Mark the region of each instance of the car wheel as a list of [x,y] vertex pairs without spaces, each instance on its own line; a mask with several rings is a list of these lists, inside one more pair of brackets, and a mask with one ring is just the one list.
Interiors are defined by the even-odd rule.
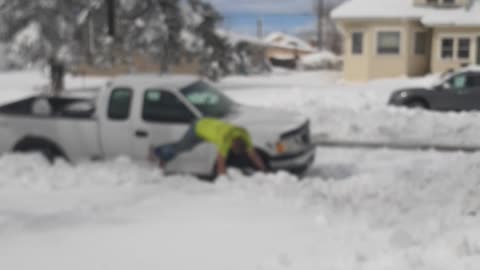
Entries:
[[417,109],[427,109],[428,107],[428,106],[425,101],[419,100],[412,100],[405,103],[408,108]]

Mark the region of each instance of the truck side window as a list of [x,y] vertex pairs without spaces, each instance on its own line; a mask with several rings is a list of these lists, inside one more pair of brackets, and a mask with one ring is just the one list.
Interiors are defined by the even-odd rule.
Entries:
[[182,102],[173,94],[166,91],[158,90],[147,90],[144,96],[144,100],[142,116],[145,121],[153,122],[176,123],[188,123],[192,122],[195,118],[194,114],[188,109],[186,105]]
[[112,91],[110,98],[108,110],[108,118],[116,120],[125,120],[129,118],[130,112],[131,102],[133,94],[132,90],[128,88],[117,88]]

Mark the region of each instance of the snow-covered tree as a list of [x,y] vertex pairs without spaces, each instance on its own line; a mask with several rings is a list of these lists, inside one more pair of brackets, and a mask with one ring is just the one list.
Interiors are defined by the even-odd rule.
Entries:
[[223,19],[221,15],[217,12],[211,4],[198,0],[188,0],[189,6],[187,7],[185,20],[186,22],[186,30],[193,34],[193,40],[197,40],[197,46],[190,46],[189,50],[199,56],[203,74],[213,79],[217,79],[218,77],[233,71],[232,63],[234,62],[234,48],[228,43],[226,38],[217,34],[217,26]]
[[0,40],[8,44],[9,63],[20,68],[36,65],[52,64],[63,65],[88,60],[90,64],[98,66],[111,64],[119,61],[128,62],[132,52],[144,53],[162,65],[162,71],[168,71],[169,67],[187,54],[200,58],[205,73],[212,74],[211,70],[219,70],[224,74],[228,69],[228,63],[232,58],[230,54],[231,49],[225,40],[215,34],[216,26],[221,20],[221,16],[211,5],[199,0],[115,0],[116,22],[116,36],[110,36],[107,25],[107,0],[0,0]]

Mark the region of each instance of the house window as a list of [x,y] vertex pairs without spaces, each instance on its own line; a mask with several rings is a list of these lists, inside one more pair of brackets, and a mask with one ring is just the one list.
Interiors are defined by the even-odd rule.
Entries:
[[453,46],[454,42],[453,38],[443,38],[441,41],[441,58],[444,59],[449,59],[453,58]]
[[458,53],[457,55],[459,59],[466,59],[470,58],[470,43],[471,43],[469,38],[460,38],[458,41]]
[[416,32],[415,35],[415,54],[418,55],[424,55],[426,51],[426,45],[427,37],[426,32]]
[[363,52],[363,33],[359,32],[354,32],[352,35],[352,54],[362,54]]
[[444,4],[451,5],[455,4],[455,0],[443,0]]
[[380,54],[399,54],[400,52],[400,32],[379,32],[377,38],[377,53]]

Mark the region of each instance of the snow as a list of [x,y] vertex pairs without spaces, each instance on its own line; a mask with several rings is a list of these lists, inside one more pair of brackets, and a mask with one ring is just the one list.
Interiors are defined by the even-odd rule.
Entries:
[[[236,269],[280,269],[311,270],[324,269],[347,270],[355,269],[388,270],[418,269],[423,270],[477,269],[480,262],[480,179],[480,154],[394,151],[386,150],[359,150],[318,148],[316,162],[303,181],[285,173],[261,174],[246,178],[233,170],[213,184],[203,183],[189,176],[166,176],[158,169],[123,158],[99,163],[88,162],[72,165],[58,160],[53,167],[34,154],[30,156],[9,154],[0,156],[0,269],[20,270],[41,269],[116,269],[209,269],[213,270]],[[413,79],[399,78],[354,85],[343,82],[338,71],[299,72],[277,71],[269,76],[231,77],[219,83],[228,95],[241,102],[268,107],[284,108],[311,116],[314,132],[352,139],[418,138],[459,142],[478,142],[478,113],[439,113],[390,108],[385,104],[390,92],[399,87],[430,84],[437,80],[437,76]],[[39,72],[29,72],[0,74],[4,86],[0,92],[1,100],[9,100],[36,92],[30,88],[45,85],[46,77]],[[106,79],[68,78],[67,85],[74,86],[102,84]]]
[[336,8],[331,14],[333,19],[399,19],[403,18],[412,19],[419,19],[424,24],[428,26],[443,26],[447,25],[454,26],[480,26],[480,20],[478,14],[480,10],[480,1],[476,0],[472,0],[472,6],[467,7],[458,7],[440,8],[425,6],[415,6],[412,0],[351,0]]
[[303,56],[300,59],[300,64],[303,68],[308,69],[331,69],[339,67],[341,61],[339,57],[333,53],[325,50],[320,52]]
[[308,52],[314,52],[315,48],[306,42],[296,37],[282,33],[278,32],[274,32],[266,36],[263,40],[266,43],[272,46],[280,47],[284,48],[293,49],[297,49]]
[[442,10],[437,13],[431,13],[427,15],[422,18],[422,23],[428,26],[476,26],[476,27],[480,26],[480,18],[478,15],[480,12],[480,1],[474,0],[472,6],[468,9]]
[[468,146],[480,146],[480,137],[477,132],[480,128],[480,124],[477,120],[480,116],[479,112],[459,113],[441,113],[392,107],[387,105],[391,92],[403,88],[434,85],[440,80],[438,75],[431,75],[424,78],[409,79],[401,78],[378,80],[363,84],[353,84],[342,81],[340,72],[310,72],[273,74],[270,79],[263,76],[251,77],[232,77],[222,82],[220,86],[228,91],[230,95],[240,102],[258,106],[283,108],[296,112],[300,112],[311,119],[313,130],[317,137],[351,141],[374,142],[391,142],[429,144],[448,144]]

